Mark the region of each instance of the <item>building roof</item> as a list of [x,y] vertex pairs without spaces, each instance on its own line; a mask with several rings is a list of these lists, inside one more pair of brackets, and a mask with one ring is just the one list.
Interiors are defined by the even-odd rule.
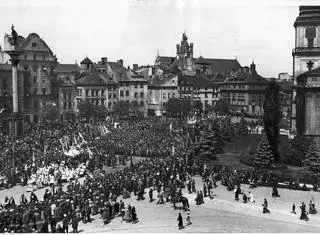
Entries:
[[299,77],[302,76],[312,76],[316,75],[316,76],[320,75],[320,67],[313,69],[305,72],[299,75]]
[[173,63],[176,59],[176,57],[161,56],[157,56],[156,61],[161,64],[159,65],[164,68],[166,68],[170,67],[171,63],[172,65]]
[[83,59],[80,63],[81,64],[93,64],[93,62],[87,57]]
[[177,76],[178,75],[172,74],[170,74],[162,78],[154,78],[150,80],[149,81],[149,85],[152,86],[163,86],[164,84],[164,87],[167,83],[169,81],[173,78]]
[[[18,47],[19,50],[24,50],[24,48],[28,45],[29,45],[30,42],[33,37],[38,37],[41,43],[47,48],[51,55],[52,54],[53,54],[52,50],[50,48],[46,43],[45,41],[41,39],[39,35],[35,33],[30,33],[26,39],[22,40],[20,41],[22,41]],[[19,37],[22,39],[23,39],[23,37]]]
[[219,73],[218,73],[214,75],[211,80],[213,82],[224,82],[226,80],[227,76]]
[[204,58],[205,60],[206,61],[210,63],[212,72],[214,73],[227,74],[231,74],[229,73],[233,70],[237,70],[242,67],[241,66],[237,59],[220,59],[208,58]]
[[115,75],[117,80],[120,81],[129,80],[127,72],[123,66],[117,62],[107,62],[111,69]]
[[299,15],[296,19],[295,23],[294,24],[295,28],[297,26],[303,26],[320,25],[320,6],[300,6],[299,9]]
[[260,84],[267,84],[268,82],[268,80],[257,73],[255,68],[255,64],[251,64],[250,68],[248,67],[246,67],[242,68],[230,76],[225,80],[225,83],[241,83]]
[[105,73],[90,73],[92,74],[88,74],[81,78],[76,81],[76,84],[79,85],[83,85],[87,86],[92,85],[100,85],[113,84],[115,83],[111,77],[110,77]]
[[207,65],[212,64],[210,62],[201,56],[199,58],[195,60],[195,64],[201,64],[205,65],[206,64]]
[[197,74],[194,76],[183,75],[181,72],[179,75],[178,73],[178,81],[179,85],[184,86],[202,87],[213,87],[215,84],[209,80],[203,75],[199,74]]
[[62,64],[58,63],[56,68],[56,72],[64,73],[68,73],[79,72],[80,68],[79,68],[78,64]]

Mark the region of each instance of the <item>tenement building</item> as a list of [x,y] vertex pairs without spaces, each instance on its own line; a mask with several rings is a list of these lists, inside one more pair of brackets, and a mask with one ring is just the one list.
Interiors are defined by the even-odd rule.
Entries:
[[293,72],[294,84],[292,102],[291,130],[299,135],[320,135],[320,67],[320,6],[300,6],[299,11],[299,15],[294,23],[295,31],[295,47],[292,53],[293,57]]
[[259,115],[263,115],[263,105],[265,98],[265,91],[268,85],[268,80],[257,73],[255,64],[253,62],[250,66],[250,68],[246,66],[242,68],[230,75],[220,87],[221,99],[224,99],[229,105],[230,110],[236,112],[240,112]]
[[[30,33],[27,38],[20,36],[18,38],[18,50],[22,50],[24,53],[20,58],[19,67],[18,68],[26,71],[26,76],[24,80],[24,115],[25,121],[38,122],[40,119],[40,110],[45,107],[47,103],[58,103],[58,83],[54,73],[57,63],[56,57],[43,39],[41,39],[39,35],[35,33]],[[4,35],[4,47],[5,49],[10,47],[10,39],[9,35]]]

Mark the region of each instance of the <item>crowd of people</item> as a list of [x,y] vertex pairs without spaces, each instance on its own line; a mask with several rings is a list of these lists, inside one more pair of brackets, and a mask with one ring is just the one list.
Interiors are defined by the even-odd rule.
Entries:
[[[89,223],[93,215],[99,215],[104,224],[108,224],[114,217],[121,216],[124,221],[135,223],[139,220],[135,207],[129,204],[125,205],[125,199],[134,195],[139,200],[144,200],[145,190],[148,189],[149,199],[153,202],[153,193],[156,192],[158,204],[171,203],[183,203],[184,208],[187,212],[187,223],[191,224],[190,208],[187,199],[182,194],[182,188],[187,187],[189,193],[194,193],[197,206],[203,204],[205,196],[214,199],[212,191],[217,185],[218,180],[227,190],[235,192],[235,200],[239,201],[239,194],[243,195],[242,199],[243,203],[251,202],[255,203],[255,198],[252,192],[247,195],[241,191],[241,184],[249,184],[251,188],[261,185],[273,186],[272,196],[279,196],[277,190],[278,184],[281,179],[270,172],[251,169],[238,169],[234,167],[212,164],[205,164],[195,161],[191,164],[185,161],[184,153],[186,137],[195,140],[201,131],[188,127],[181,121],[146,119],[135,123],[121,123],[120,127],[114,128],[110,125],[106,125],[110,130],[103,135],[93,134],[87,123],[49,123],[31,126],[22,137],[11,139],[6,136],[0,137],[1,147],[0,159],[7,163],[0,166],[0,175],[9,176],[7,181],[15,179],[23,185],[28,184],[37,185],[37,188],[47,187],[42,200],[37,198],[36,194],[32,192],[28,200],[23,194],[17,204],[15,197],[7,198],[0,209],[0,232],[68,232],[70,224],[74,232],[78,231],[78,222]],[[148,158],[134,164],[131,162],[130,167],[111,173],[102,170],[102,165],[109,159],[113,159],[111,162],[125,165],[128,156],[142,156]],[[62,149],[61,139],[68,135],[68,146],[81,142],[79,155],[71,157],[66,155]],[[201,175],[204,184],[196,188],[193,175]],[[15,161],[15,169],[11,170],[8,161],[13,156],[20,161]],[[263,200],[263,213],[270,213],[267,200]],[[307,212],[301,205],[301,218],[305,220]],[[178,216],[179,228],[183,228],[183,221]],[[312,207],[310,211],[315,212],[315,204],[311,203]],[[62,187],[64,182],[68,183],[66,188]],[[83,183],[79,178],[84,177]],[[82,136],[79,140],[76,136]]]

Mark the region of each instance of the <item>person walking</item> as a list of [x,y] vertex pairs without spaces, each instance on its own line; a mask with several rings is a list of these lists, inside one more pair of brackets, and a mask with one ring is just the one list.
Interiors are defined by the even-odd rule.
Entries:
[[188,209],[186,219],[186,223],[187,225],[191,225],[192,224],[191,219],[190,209],[189,211]]
[[178,218],[177,218],[179,230],[184,228],[183,223],[183,219],[181,213],[179,213]]

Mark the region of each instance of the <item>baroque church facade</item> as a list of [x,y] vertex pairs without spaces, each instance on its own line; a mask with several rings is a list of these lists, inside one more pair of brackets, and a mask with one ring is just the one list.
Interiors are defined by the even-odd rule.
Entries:
[[299,11],[299,15],[294,23],[295,31],[295,47],[292,53],[293,57],[293,71],[294,85],[292,99],[291,130],[298,135],[309,135],[313,136],[320,135],[320,6],[300,6]]

